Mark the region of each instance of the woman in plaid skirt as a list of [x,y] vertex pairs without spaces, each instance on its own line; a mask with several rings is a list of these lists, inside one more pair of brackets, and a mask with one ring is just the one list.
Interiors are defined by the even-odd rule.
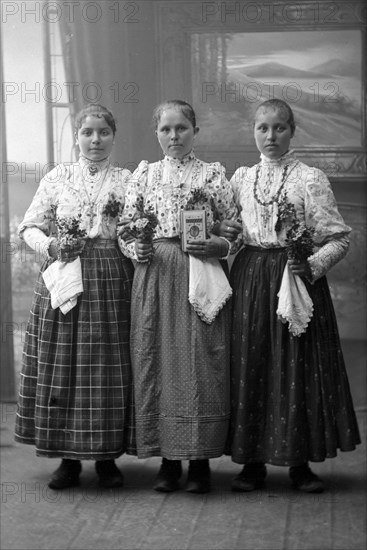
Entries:
[[352,451],[360,441],[359,433],[342,352],[334,310],[325,274],[348,253],[350,227],[345,224],[340,214],[328,179],[322,171],[300,162],[289,148],[295,129],[293,111],[283,100],[271,99],[261,104],[255,113],[254,137],[261,156],[260,162],[251,168],[240,167],[231,179],[237,204],[241,209],[242,223],[239,227],[231,222],[221,224],[221,233],[231,240],[240,228],[240,241],[243,245],[233,263],[230,278],[233,290],[233,304],[231,358],[231,424],[228,450],[234,462],[243,465],[243,469],[231,482],[234,491],[252,491],[263,486],[267,474],[265,464],[287,467],[293,487],[306,493],[323,492],[325,483],[309,468],[309,462],[320,462],[337,455],[337,450]]
[[48,484],[53,489],[62,489],[78,484],[82,460],[95,460],[100,485],[104,487],[120,487],[124,479],[114,460],[128,450],[133,453],[131,421],[131,372],[129,346],[130,312],[130,298],[133,273],[133,263],[120,252],[117,242],[117,221],[124,204],[125,190],[130,172],[111,165],[110,156],[115,141],[116,125],[112,113],[100,104],[90,104],[76,116],[75,135],[81,153],[77,163],[58,165],[43,178],[19,228],[19,234],[29,246],[45,257],[35,288],[25,340],[15,432],[15,441],[36,445],[36,455],[63,459]]

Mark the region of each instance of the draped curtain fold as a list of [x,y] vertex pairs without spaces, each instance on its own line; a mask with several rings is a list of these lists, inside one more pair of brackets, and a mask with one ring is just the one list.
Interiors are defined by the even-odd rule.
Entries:
[[95,2],[92,4],[100,4],[103,15],[98,21],[94,22],[80,16],[76,16],[71,19],[69,12],[62,10],[62,16],[59,21],[62,39],[63,55],[70,107],[70,112],[72,117],[88,103],[99,103],[110,109],[117,120],[118,139],[114,153],[114,161],[123,166],[127,160],[126,155],[131,149],[127,133],[120,131],[128,126],[129,112],[129,106],[121,100],[121,89],[128,80],[128,62],[126,54],[127,31],[119,25],[112,23],[106,12],[106,2]]

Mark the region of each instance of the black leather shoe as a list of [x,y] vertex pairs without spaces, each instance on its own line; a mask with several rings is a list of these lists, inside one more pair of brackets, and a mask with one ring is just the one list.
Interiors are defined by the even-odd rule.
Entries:
[[114,488],[123,487],[124,479],[123,475],[117,467],[114,460],[102,460],[100,461],[96,461],[95,467],[97,473],[99,477],[99,486],[106,488]]
[[289,475],[295,488],[303,492],[312,493],[320,493],[324,491],[325,487],[323,482],[317,475],[312,472],[307,463],[300,466],[291,467],[289,470]]
[[79,460],[63,459],[60,465],[54,472],[48,485],[52,489],[59,490],[79,485],[79,475],[81,471],[81,464]]
[[189,465],[188,475],[187,482],[185,490],[191,493],[196,493],[200,494],[209,492],[211,488],[211,475],[209,463],[209,460],[190,460]]
[[233,491],[244,492],[254,491],[255,490],[262,487],[264,485],[264,481],[266,477],[267,472],[265,464],[261,463],[249,463],[245,464],[242,470],[232,481],[231,487]]
[[177,460],[170,460],[163,458],[161,466],[157,476],[153,487],[155,491],[164,492],[172,492],[179,489],[179,480],[182,474],[182,468],[181,461]]

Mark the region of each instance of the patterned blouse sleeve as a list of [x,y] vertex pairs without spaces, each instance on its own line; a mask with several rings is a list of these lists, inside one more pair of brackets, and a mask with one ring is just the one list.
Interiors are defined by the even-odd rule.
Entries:
[[[247,173],[248,167],[239,167],[235,172],[230,180],[230,184],[232,188],[235,202],[238,214],[236,219],[241,222],[241,211],[242,209],[240,192],[241,186]],[[235,241],[232,242],[231,250],[231,254],[238,252],[243,245],[243,235],[241,231],[237,237]]]
[[306,225],[311,226],[315,228],[315,242],[319,249],[307,259],[311,269],[312,283],[323,276],[347,254],[349,247],[349,240],[348,236],[352,229],[346,225],[338,210],[336,201],[329,181],[327,177],[321,170],[314,168],[310,168],[308,172],[306,183],[305,210],[305,219]]
[[24,230],[28,228],[35,227],[39,229],[48,236],[50,235],[53,221],[55,216],[55,208],[58,197],[66,176],[66,165],[60,164],[53,169],[41,180],[38,188],[28,209],[25,214],[24,218],[18,228],[18,234],[22,239]]
[[125,199],[126,191],[128,184],[129,180],[131,177],[131,173],[129,170],[120,168],[119,167],[115,169],[115,174],[117,182],[116,188],[113,191],[117,199],[123,204],[125,203]]
[[219,162],[208,164],[207,168],[206,181],[211,191],[211,195],[213,198],[217,214],[219,220],[228,219],[233,219],[237,217],[238,211],[235,202],[232,188],[226,176],[225,169]]
[[[139,195],[143,195],[144,196],[147,183],[148,169],[149,165],[148,161],[142,160],[128,180],[126,188],[124,209],[120,217],[120,222],[125,222],[128,220],[132,220],[136,212],[136,202]],[[119,236],[118,239],[119,246],[124,255],[137,261],[137,257],[135,247],[135,241],[127,242]]]
[[245,167],[239,167],[235,172],[230,180],[230,183],[233,191],[234,197],[235,202],[239,210],[241,209],[240,202],[240,190],[241,184],[245,176],[247,168]]

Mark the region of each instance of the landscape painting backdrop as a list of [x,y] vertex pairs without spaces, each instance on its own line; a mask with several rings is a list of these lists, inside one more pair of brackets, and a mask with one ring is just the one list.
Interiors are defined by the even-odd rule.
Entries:
[[200,144],[206,147],[240,148],[254,144],[252,126],[254,111],[261,102],[274,97],[286,100],[295,112],[297,128],[292,144],[295,147],[357,148],[362,146],[362,33],[357,30],[321,31],[229,33],[225,34],[217,33],[193,34],[192,39],[192,95],[200,126]]

